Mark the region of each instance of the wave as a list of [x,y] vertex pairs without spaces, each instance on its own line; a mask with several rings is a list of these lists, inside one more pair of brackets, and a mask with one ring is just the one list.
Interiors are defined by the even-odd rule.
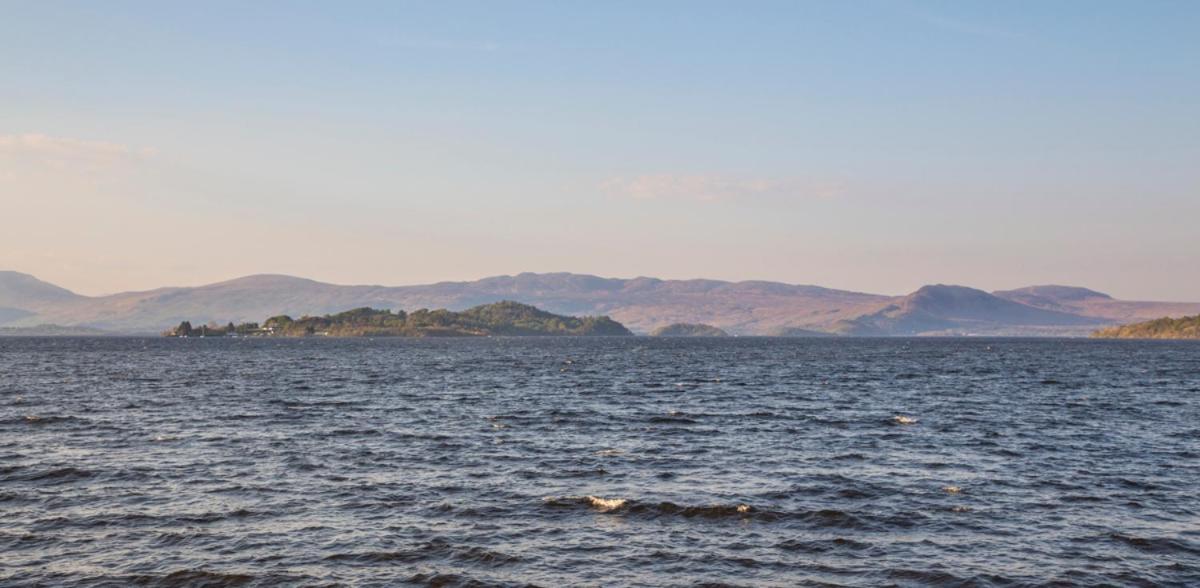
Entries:
[[63,467],[43,471],[32,474],[24,478],[26,481],[53,482],[68,482],[90,478],[96,475],[91,471],[73,467]]
[[31,533],[11,533],[0,532],[0,549],[9,550],[39,548],[54,544],[58,539],[52,535],[42,535]]
[[478,564],[492,566],[500,566],[522,562],[520,557],[475,546],[470,547],[453,545],[443,540],[433,540],[409,549],[390,551],[375,551],[351,553],[340,553],[327,556],[325,560],[366,564],[389,563],[409,563],[430,560],[447,560],[470,564]]
[[688,417],[673,415],[668,415],[666,416],[657,416],[649,418],[646,422],[653,424],[697,424],[700,422]]
[[143,574],[128,576],[103,576],[89,579],[86,585],[111,586],[149,586],[167,588],[229,588],[246,586],[309,585],[316,579],[310,576],[298,576],[278,573],[256,574],[237,572],[219,572],[204,570],[179,570],[162,575]]
[[1165,537],[1143,537],[1120,533],[1112,533],[1107,537],[1116,543],[1123,544],[1142,552],[1158,554],[1179,554],[1200,555],[1200,545],[1185,540]]
[[747,504],[715,505],[680,505],[669,501],[657,502],[642,502],[624,498],[606,498],[590,495],[577,497],[549,497],[542,499],[545,505],[558,508],[584,506],[599,512],[657,516],[677,516],[685,518],[717,518],[762,516],[772,514],[756,510]]
[[247,585],[259,579],[249,574],[212,572],[201,570],[187,570],[173,572],[160,578],[154,585],[177,587],[227,587]]
[[[33,521],[34,527],[43,530],[54,530],[66,528],[107,528],[112,527],[143,528],[147,527],[170,528],[182,525],[201,525],[215,523],[227,520],[263,517],[270,513],[238,509],[227,513],[213,512],[191,513],[161,513],[155,514],[143,512],[106,512],[88,516],[57,516]],[[173,540],[169,532],[155,539],[169,542]]]
[[587,496],[586,498],[591,506],[603,512],[606,511],[616,510],[626,505],[627,501],[626,499],[608,499],[592,496]]
[[657,518],[675,517],[685,519],[714,520],[751,520],[767,523],[786,521],[800,523],[811,528],[857,530],[878,530],[882,531],[916,527],[927,521],[929,516],[916,513],[892,514],[874,514],[866,512],[852,512],[836,509],[825,509],[785,511],[756,507],[746,503],[694,505],[679,504],[668,501],[653,502],[622,498],[607,498],[590,496],[543,497],[543,505],[552,508],[562,509],[577,508],[605,514],[636,517]]
[[774,546],[783,550],[807,553],[822,553],[838,551],[851,551],[856,552],[872,549],[872,545],[868,543],[844,538],[835,538],[826,540],[809,540],[791,539],[780,542]]
[[274,399],[267,401],[267,404],[284,406],[282,407],[292,410],[301,410],[307,408],[355,406],[363,404],[367,401],[361,400],[349,400],[345,399],[323,400]]
[[79,417],[67,415],[42,415],[30,414],[19,417],[16,417],[2,421],[10,424],[22,424],[34,426],[42,426],[88,420]]
[[919,585],[948,586],[975,585],[971,578],[965,578],[957,576],[949,572],[938,570],[895,569],[886,571],[885,576],[888,580],[897,581],[903,584],[915,583]]
[[338,428],[326,432],[319,436],[324,437],[337,437],[360,436],[370,436],[382,434],[382,431],[372,428]]
[[185,546],[210,537],[205,533],[200,533],[194,532],[190,533],[172,532],[160,532],[150,540],[150,545],[161,548]]
[[[428,586],[432,588],[463,587],[475,588],[494,585],[489,583],[485,583],[465,575],[453,573],[421,573],[415,574],[407,578],[407,583],[415,585]],[[533,587],[533,584],[523,584],[521,585]]]
[[26,468],[26,465],[17,464],[12,465],[6,465],[0,466],[0,476],[5,476],[8,474],[14,473]]

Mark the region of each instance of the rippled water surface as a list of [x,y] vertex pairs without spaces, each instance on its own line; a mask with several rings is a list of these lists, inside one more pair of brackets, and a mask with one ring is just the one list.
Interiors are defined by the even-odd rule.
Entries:
[[318,340],[0,339],[0,585],[226,586],[245,585],[747,585],[1200,585],[1200,345],[1192,343],[1025,340],[634,339]]

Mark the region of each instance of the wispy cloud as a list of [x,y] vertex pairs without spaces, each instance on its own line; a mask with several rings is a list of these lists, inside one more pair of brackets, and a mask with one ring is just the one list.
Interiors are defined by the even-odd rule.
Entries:
[[135,165],[156,154],[152,149],[139,149],[112,142],[96,141],[34,133],[0,135],[0,182],[13,183],[24,180],[61,184],[75,179],[89,181],[134,169]]
[[108,142],[87,140],[65,137],[58,137],[37,133],[0,135],[0,155],[6,156],[35,157],[51,160],[78,160],[111,161],[129,158],[139,158],[154,155],[153,149],[135,149],[125,145]]
[[649,174],[629,177],[614,177],[602,182],[601,187],[605,192],[640,200],[667,200],[709,202],[730,201],[766,197],[799,198],[829,198],[837,196],[844,191],[839,183],[757,178],[745,178],[711,175]]

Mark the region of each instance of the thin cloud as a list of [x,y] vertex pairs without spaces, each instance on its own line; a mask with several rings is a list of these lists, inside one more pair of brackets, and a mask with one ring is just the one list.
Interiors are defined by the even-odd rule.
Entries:
[[112,142],[96,141],[34,133],[0,135],[0,182],[7,184],[35,183],[61,185],[75,180],[86,181],[116,177],[137,168],[139,164],[155,154],[154,150],[136,148]]
[[605,192],[639,200],[665,200],[707,202],[733,201],[768,197],[791,198],[831,198],[840,195],[843,190],[839,184],[757,178],[741,178],[711,175],[648,174],[630,177],[615,177],[602,182],[601,187]]
[[153,150],[145,149],[134,149],[125,145],[110,142],[94,141],[65,137],[58,137],[37,133],[0,135],[0,154],[10,156],[35,157],[53,160],[72,160],[83,159],[99,161],[146,157],[154,154]]

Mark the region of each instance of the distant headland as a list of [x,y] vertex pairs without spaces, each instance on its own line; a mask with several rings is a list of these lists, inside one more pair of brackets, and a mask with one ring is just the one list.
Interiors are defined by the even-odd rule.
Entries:
[[1144,339],[1200,339],[1200,315],[1177,318],[1163,318],[1142,322],[1106,328],[1095,331],[1091,337],[1098,338]]
[[283,315],[268,318],[261,325],[257,323],[193,326],[187,320],[163,335],[174,337],[215,337],[228,336],[283,337],[325,336],[338,337],[467,337],[490,336],[633,336],[631,332],[619,323],[606,316],[573,317],[553,314],[532,306],[509,301],[476,306],[460,312],[422,309],[411,312],[359,308],[339,313],[315,317],[306,316],[296,319]]

